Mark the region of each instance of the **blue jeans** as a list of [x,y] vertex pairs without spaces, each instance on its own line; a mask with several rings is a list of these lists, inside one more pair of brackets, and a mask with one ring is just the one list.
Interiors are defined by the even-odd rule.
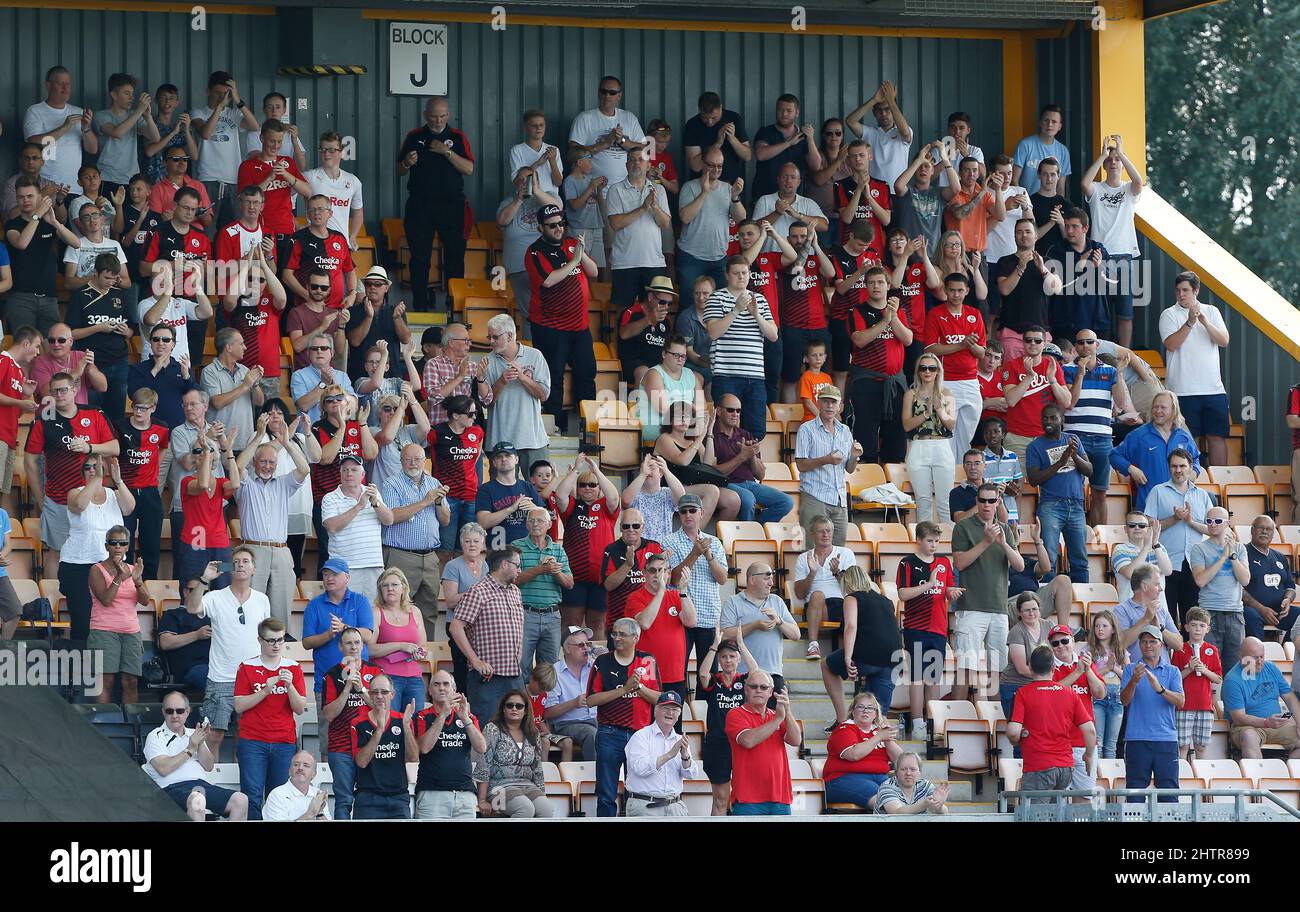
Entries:
[[618,809],[617,800],[618,781],[625,759],[625,748],[633,733],[629,730],[607,725],[599,725],[596,735],[596,777],[597,817],[616,817]]
[[470,522],[476,521],[475,500],[464,500],[448,497],[447,502],[450,515],[448,524],[440,527],[440,543],[443,550],[460,552],[459,532],[462,526]]
[[[1005,718],[1010,721],[1014,709],[1015,695],[1022,685],[1016,684],[1000,683],[1000,698]],[[1020,748],[1018,744],[1013,747],[1013,757],[1017,759],[1021,758]]]
[[740,497],[741,505],[738,520],[754,520],[756,504],[761,510],[763,521],[780,522],[782,518],[788,514],[793,507],[793,500],[788,494],[754,480],[737,482],[733,481],[727,486]]
[[1087,583],[1089,579],[1086,545],[1086,524],[1083,503],[1078,500],[1040,494],[1037,514],[1041,528],[1043,541],[1051,558],[1051,572],[1056,574],[1060,537],[1064,534],[1067,555],[1070,563],[1070,577],[1073,582]]
[[686,300],[692,300],[694,283],[701,275],[709,275],[713,280],[716,288],[724,287],[726,282],[725,269],[726,258],[725,254],[717,260],[710,261],[697,258],[679,249],[676,255],[676,264],[678,271],[679,290]]
[[174,571],[183,591],[189,581],[200,577],[210,561],[223,562],[231,560],[232,552],[231,547],[217,548],[194,548],[183,541],[177,546]]
[[208,672],[208,664],[205,662],[190,667],[180,679],[186,687],[197,690],[202,690],[206,687]]
[[332,774],[334,803],[333,820],[350,820],[354,797],[354,787],[356,767],[353,757],[350,753],[330,751],[327,755],[327,762]]
[[416,712],[421,711],[425,705],[426,686],[422,675],[400,676],[393,675],[389,677],[395,689],[391,705],[395,711],[404,712],[408,703],[414,701]]
[[894,667],[886,667],[857,664],[858,680],[862,681],[865,688],[873,694],[879,702],[883,713],[887,713],[891,704],[893,693],[895,689],[894,674]]
[[1119,684],[1108,684],[1105,698],[1093,701],[1095,726],[1097,741],[1101,748],[1101,759],[1115,759],[1117,752],[1117,740],[1123,716],[1123,707],[1119,696],[1120,688]]
[[[1179,750],[1177,741],[1164,742],[1128,740],[1125,747],[1126,789],[1146,789],[1150,787],[1153,774],[1155,778],[1155,788],[1179,788],[1178,758]],[[1138,803],[1144,800],[1142,796],[1131,796],[1126,800],[1130,803]],[[1159,801],[1173,803],[1178,799],[1171,796],[1162,796]]]
[[561,644],[561,619],[558,610],[547,613],[538,613],[525,608],[524,614],[523,647],[521,659],[521,670],[524,675],[529,675],[535,665],[550,665],[559,660]]
[[870,808],[870,804],[880,787],[888,777],[882,774],[857,773],[846,773],[826,783],[825,790],[826,801],[830,803],[850,803],[866,809]]
[[95,366],[106,376],[107,386],[103,393],[90,390],[89,397],[91,405],[101,409],[112,419],[122,414],[126,405],[129,366],[126,359],[116,360],[97,360]]
[[777,802],[760,802],[758,803],[736,803],[732,805],[731,812],[732,816],[791,816],[791,805]]
[[382,795],[374,793],[363,793],[356,796],[353,807],[353,819],[383,820],[388,819],[410,819],[410,797],[406,794],[394,795]]
[[[1262,639],[1264,635],[1264,620],[1257,610],[1251,606],[1245,604],[1244,609],[1245,635]],[[1300,613],[1300,610],[1293,608],[1285,618],[1280,618],[1276,626],[1284,633],[1283,641],[1289,640],[1291,631]]]
[[296,750],[295,743],[275,743],[239,738],[236,753],[240,776],[240,790],[247,796],[249,807],[249,820],[262,820],[261,808],[267,794],[273,789],[285,783],[288,779],[291,760]]
[[766,431],[767,401],[767,393],[764,379],[744,376],[719,374],[715,372],[711,390],[714,401],[718,401],[726,394],[735,395],[740,401],[742,410],[741,425],[750,435],[757,439],[764,438]]
[[520,675],[508,677],[496,673],[486,681],[474,668],[469,668],[467,674],[467,695],[471,706],[476,714],[490,719],[496,713],[505,694],[512,689],[523,689],[524,683]]

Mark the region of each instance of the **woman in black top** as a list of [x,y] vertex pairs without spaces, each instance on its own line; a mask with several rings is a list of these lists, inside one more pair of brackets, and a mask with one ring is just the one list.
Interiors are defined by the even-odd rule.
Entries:
[[842,648],[828,655],[822,665],[822,674],[826,690],[835,710],[835,720],[825,731],[831,731],[847,718],[842,680],[863,679],[867,688],[876,696],[884,712],[888,713],[894,690],[894,674],[903,657],[900,631],[893,603],[877,591],[862,568],[855,565],[847,569],[840,578],[840,586],[846,594],[843,605]]
[[[727,816],[730,800],[732,765],[731,748],[726,733],[726,718],[730,711],[744,701],[744,685],[747,675],[737,672],[742,657],[748,669],[760,667],[743,643],[743,634],[738,626],[736,641],[723,641],[718,626],[712,645],[699,664],[697,693],[703,696],[708,705],[706,729],[701,752],[703,768],[712,785],[712,816]],[[716,653],[716,672],[713,658]]]

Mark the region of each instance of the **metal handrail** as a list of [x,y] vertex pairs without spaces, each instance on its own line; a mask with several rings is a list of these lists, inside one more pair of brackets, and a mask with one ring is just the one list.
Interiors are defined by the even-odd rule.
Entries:
[[1270,790],[1260,789],[1142,789],[1097,788],[1089,790],[1079,789],[1057,790],[1027,790],[1007,791],[999,794],[999,813],[1008,813],[1008,800],[1013,798],[1023,800],[1048,798],[1054,799],[1057,806],[1064,806],[1069,799],[1078,798],[1094,799],[1099,795],[1122,797],[1141,796],[1145,798],[1148,809],[1153,812],[1160,797],[1191,797],[1193,812],[1199,809],[1204,797],[1235,797],[1235,811],[1238,818],[1245,818],[1246,798],[1265,798],[1294,818],[1300,820],[1300,810],[1284,801]]

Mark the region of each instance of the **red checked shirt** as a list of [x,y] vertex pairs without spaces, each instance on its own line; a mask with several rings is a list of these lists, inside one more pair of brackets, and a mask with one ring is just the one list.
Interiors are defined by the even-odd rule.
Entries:
[[519,587],[513,584],[502,585],[490,574],[466,591],[455,608],[455,618],[467,627],[470,644],[478,658],[492,666],[494,676],[510,677],[519,676],[523,637],[523,609]]
[[293,660],[281,659],[276,668],[267,668],[260,656],[240,664],[234,686],[234,696],[251,696],[269,685],[272,693],[254,707],[240,714],[240,737],[247,740],[277,743],[295,743],[297,736],[294,714],[289,704],[288,687],[279,678],[280,669],[287,669],[291,672],[293,687],[301,696],[306,694],[304,677],[301,667]]

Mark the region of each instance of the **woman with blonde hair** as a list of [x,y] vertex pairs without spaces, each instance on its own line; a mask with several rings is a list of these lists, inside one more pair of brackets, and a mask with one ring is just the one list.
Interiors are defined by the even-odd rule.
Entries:
[[928,352],[921,355],[916,364],[913,383],[905,393],[902,406],[902,423],[909,439],[906,465],[916,501],[918,521],[937,521],[944,524],[951,522],[948,493],[953,486],[956,464],[951,442],[956,421],[955,397],[943,384],[943,362],[937,355]]
[[1132,430],[1111,452],[1110,463],[1120,474],[1126,476],[1137,486],[1132,507],[1139,511],[1144,509],[1147,495],[1152,487],[1170,480],[1168,461],[1170,454],[1181,448],[1192,456],[1192,478],[1200,471],[1199,454],[1194,438],[1187,429],[1182,417],[1177,395],[1171,391],[1163,390],[1153,396],[1151,404],[1151,421]]
[[823,682],[835,712],[835,720],[824,731],[831,732],[847,719],[842,681],[862,679],[868,692],[873,693],[886,713],[892,701],[896,677],[900,670],[904,653],[894,604],[874,587],[865,571],[856,564],[844,570],[839,582],[844,593],[841,649],[828,655],[822,665]]
[[898,728],[889,722],[876,696],[867,690],[853,697],[849,719],[835,728],[827,743],[828,758],[823,773],[827,803],[851,803],[870,811],[874,810],[876,793],[889,776],[892,761],[904,752],[897,740]]
[[423,617],[411,599],[409,583],[402,570],[390,567],[381,573],[377,582],[377,599],[375,614],[377,633],[369,648],[369,659],[392,680],[394,691],[393,706],[404,706],[413,701],[418,711],[424,707],[425,689],[422,661],[426,655],[423,644],[427,641]]
[[[982,254],[978,251],[967,252],[961,234],[954,230],[948,230],[941,235],[937,249],[931,253],[931,263],[940,276],[945,277],[957,273],[967,276],[975,300],[967,302],[982,312],[987,322],[986,302],[988,297],[988,286],[981,274],[980,265]],[[928,302],[944,303],[947,299],[945,289],[941,285],[932,290],[927,286],[927,312],[932,305]]]

